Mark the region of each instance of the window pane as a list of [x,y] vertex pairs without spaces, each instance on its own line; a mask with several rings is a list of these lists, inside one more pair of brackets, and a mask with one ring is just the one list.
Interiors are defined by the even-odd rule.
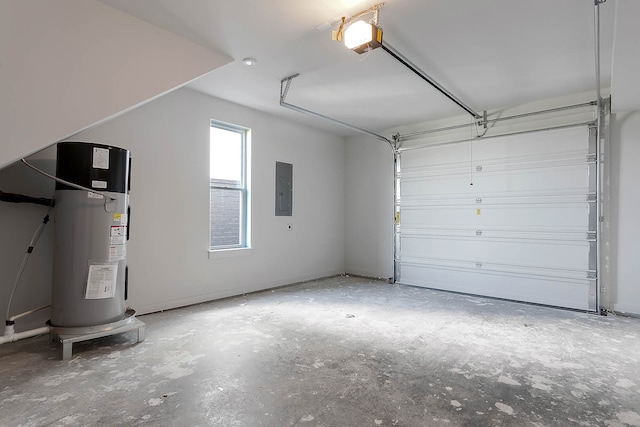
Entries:
[[212,126],[210,134],[210,178],[231,181],[237,185],[241,185],[242,179],[242,147],[243,133],[217,128]]
[[210,215],[211,221],[210,232],[211,246],[238,246],[242,244],[241,228],[243,223],[242,218],[242,190],[230,189],[210,188]]
[[227,123],[217,122],[211,119],[210,126],[210,250],[248,247],[250,245],[248,225],[248,197],[247,164],[250,149],[248,137],[249,129]]

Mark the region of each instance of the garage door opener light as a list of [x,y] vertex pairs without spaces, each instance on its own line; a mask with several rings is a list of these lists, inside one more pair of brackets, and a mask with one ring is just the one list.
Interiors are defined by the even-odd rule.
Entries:
[[[380,3],[372,7],[348,18],[342,16],[342,21],[338,30],[332,32],[332,39],[338,41],[343,41],[346,47],[360,54],[368,52],[381,46],[382,44],[382,30],[378,25],[378,18],[379,10],[385,3]],[[358,19],[363,16],[370,13],[374,14],[373,18],[368,22]]]

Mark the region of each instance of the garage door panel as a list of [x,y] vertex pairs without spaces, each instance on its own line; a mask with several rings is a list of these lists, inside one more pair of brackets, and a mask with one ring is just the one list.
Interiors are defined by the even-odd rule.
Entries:
[[467,227],[474,230],[487,228],[508,230],[539,231],[558,231],[589,232],[589,217],[590,209],[587,203],[580,204],[554,205],[528,205],[498,206],[473,205],[446,207],[435,207],[423,209],[415,208],[402,209],[402,227],[411,229],[424,227],[433,228],[452,228]]
[[457,174],[448,176],[434,177],[401,182],[400,191],[403,198],[422,197],[428,196],[451,195],[455,195],[458,197],[472,197],[475,193],[475,189],[470,188],[471,178],[470,172],[465,175]]
[[551,245],[548,241],[540,240],[485,238],[481,236],[475,238],[449,237],[450,236],[434,237],[403,236],[401,238],[401,257],[403,261],[410,258],[420,258],[458,260],[464,260],[471,263],[493,264],[514,267],[526,267],[573,271],[585,278],[588,265],[590,246],[588,242],[574,241],[555,242]]
[[[590,153],[585,149],[580,151],[563,152],[560,157],[551,153],[547,153],[535,156],[520,156],[508,158],[502,157],[489,157],[481,160],[474,154],[473,158],[468,157],[445,163],[434,164],[433,162],[443,159],[429,157],[429,163],[420,163],[412,162],[414,166],[408,167],[403,162],[402,171],[405,181],[455,175],[463,175],[471,173],[470,164],[474,163],[474,172],[492,172],[525,171],[533,169],[558,168],[567,168],[573,166],[582,166]],[[415,153],[411,153],[403,155],[402,160],[410,158]]]
[[517,170],[494,172],[475,173],[473,180],[474,187],[475,192],[489,190],[495,193],[506,192],[525,192],[559,190],[585,191],[588,189],[587,168],[585,165],[539,169]]
[[[543,158],[558,159],[570,157],[578,153],[587,153],[588,149],[585,143],[589,137],[589,129],[585,127],[557,130],[545,134],[538,132],[500,137],[433,146],[427,150],[415,150],[405,151],[402,155],[402,167],[408,169],[425,166],[440,167],[444,165],[455,165],[463,160],[467,161],[473,157],[474,161],[485,162],[492,159],[502,159]],[[563,144],[557,144],[560,139]]]
[[565,157],[563,153],[588,151],[589,128],[585,126],[580,128],[570,128],[550,131],[534,132],[492,138],[473,143],[473,157],[479,159],[500,157],[507,158],[517,158],[531,156],[549,155],[555,158]]
[[444,144],[403,151],[400,157],[398,207],[400,214],[397,254],[397,282],[402,283],[572,308],[595,309],[596,210],[594,178],[593,135],[586,127],[536,132],[463,143]]
[[535,168],[515,170],[489,171],[484,169],[480,172],[472,172],[468,170],[464,173],[459,173],[446,175],[419,177],[410,177],[401,183],[401,194],[403,198],[408,198],[443,195],[447,194],[468,195],[483,192],[488,192],[492,194],[511,193],[538,193],[543,192],[573,194],[587,192],[589,187],[588,174],[588,168],[587,164],[542,168]]
[[487,271],[480,272],[473,270],[435,267],[428,265],[420,265],[408,264],[402,266],[402,275],[404,284],[492,297],[585,310],[591,309],[590,303],[595,297],[595,286],[592,281],[584,280],[563,280],[514,274],[504,274]]
[[424,150],[414,150],[408,151],[402,154],[402,167],[403,171],[408,171],[414,168],[422,168],[426,166],[441,169],[453,168],[463,165],[468,162],[471,156],[471,147],[469,143],[465,143],[437,146],[429,149],[428,151]]

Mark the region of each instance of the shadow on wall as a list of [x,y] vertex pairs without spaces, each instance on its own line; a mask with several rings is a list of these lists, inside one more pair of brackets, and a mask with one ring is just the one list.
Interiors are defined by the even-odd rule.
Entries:
[[[16,203],[0,202],[0,286],[0,312],[4,321],[10,296],[21,264],[34,234],[42,222],[48,210],[46,206],[24,203]],[[49,222],[30,257],[14,296],[10,316],[35,308],[49,304],[51,297],[51,281],[53,258],[54,232],[53,221],[55,217],[55,208]],[[39,198],[52,198],[55,183],[18,162],[0,170],[0,190],[7,193],[21,194]],[[49,319],[49,310],[45,310],[16,321],[16,331],[21,331],[41,326]],[[31,162],[48,173],[55,174],[55,153],[51,159],[36,159]]]
[[611,114],[610,127],[610,188],[604,187],[609,190],[611,211],[610,220],[606,223],[610,224],[610,243],[608,247],[609,255],[604,264],[610,269],[610,301],[612,309],[626,308],[629,304],[638,308],[637,298],[628,298],[640,294],[628,291],[635,287],[637,277],[633,265],[637,250],[637,244],[634,238],[638,232],[628,227],[629,231],[620,235],[620,229],[631,226],[636,227],[636,191],[637,173],[634,165],[637,160],[634,147],[637,142],[635,129],[640,128],[640,111]]
[[[608,268],[610,285],[609,292],[602,292],[608,297],[608,301],[603,301],[603,305],[611,311],[613,308],[612,304],[617,301],[617,291],[618,275],[617,266],[609,264],[614,260],[618,260],[618,233],[620,189],[620,137],[619,132],[620,126],[624,119],[617,114],[612,114],[610,122],[609,171],[609,186],[604,185],[605,197],[608,190],[610,207],[609,218],[607,222],[610,226],[609,231],[609,245],[605,248],[601,248],[605,257],[602,268]],[[603,287],[608,285],[604,282]],[[608,259],[606,257],[608,251]]]

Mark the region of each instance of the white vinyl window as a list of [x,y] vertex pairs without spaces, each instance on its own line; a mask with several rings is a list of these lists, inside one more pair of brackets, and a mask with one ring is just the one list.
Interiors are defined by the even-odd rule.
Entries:
[[249,203],[248,186],[248,141],[249,129],[229,124],[211,120],[210,129],[210,250],[245,248],[249,247],[248,210]]

